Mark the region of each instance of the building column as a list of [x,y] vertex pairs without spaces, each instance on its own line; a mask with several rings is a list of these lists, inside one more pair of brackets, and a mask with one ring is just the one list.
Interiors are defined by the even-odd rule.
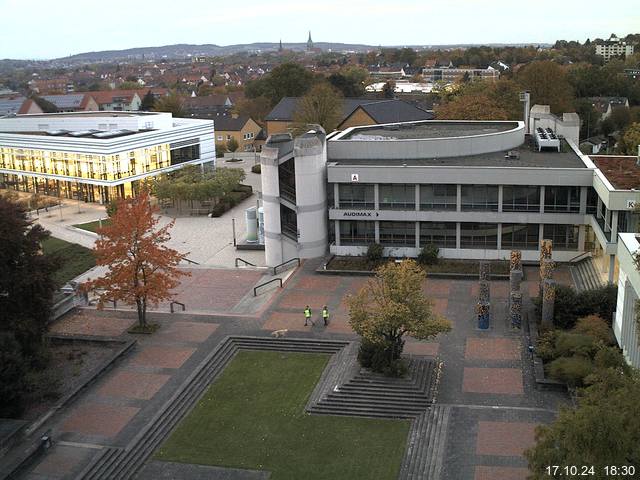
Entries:
[[[612,211],[607,208],[605,211],[605,219],[604,217],[605,223],[605,232],[607,231],[611,231],[612,222],[611,224],[612,216]],[[617,215],[616,213],[616,217],[617,219]]]
[[583,215],[586,215],[587,203],[588,187],[581,187],[580,192],[580,208],[579,213]]
[[539,234],[538,249],[539,252],[540,248],[541,241],[544,240],[544,224],[539,224]]
[[602,201],[599,195],[598,196],[597,200],[597,204],[596,219],[601,217],[601,211]]
[[378,244],[380,243],[380,230],[379,221],[375,221],[375,243]]
[[500,214],[503,210],[503,185],[499,185],[498,188],[498,211]]
[[462,223],[458,222],[456,224],[456,249],[460,249],[461,247],[461,224]]
[[611,240],[609,240],[613,243],[617,243],[618,218],[618,213],[619,213],[616,209],[615,211],[611,211]]
[[497,249],[499,252],[502,248],[502,243],[501,239],[502,233],[502,223],[498,223],[497,226]]
[[[462,186],[461,184],[457,184],[457,197],[456,210],[457,212],[461,212],[461,200],[462,190]],[[459,223],[458,225],[458,230],[459,228]],[[459,234],[459,229],[458,232]]]
[[586,225],[580,225],[579,227],[578,246],[578,250],[582,252],[585,251],[586,233]]
[[374,208],[375,210],[379,210],[379,184],[375,183],[377,184],[374,184]]
[[340,221],[335,219],[334,224],[335,246],[341,246],[340,229]]
[[415,248],[419,249],[420,247],[420,222],[416,221],[415,224]]
[[608,282],[612,285],[614,280],[615,260],[615,255],[609,255],[609,265],[608,278]]
[[543,184],[540,188],[540,213],[544,213],[545,193],[545,187]]
[[338,183],[334,183],[333,185],[334,203],[334,208],[340,208],[339,197],[339,185]]
[[415,184],[415,210],[418,211],[420,210],[420,184]]

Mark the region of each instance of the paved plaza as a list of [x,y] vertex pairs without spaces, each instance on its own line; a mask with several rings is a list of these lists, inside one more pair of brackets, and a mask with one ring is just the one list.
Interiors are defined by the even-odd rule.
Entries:
[[[272,331],[286,329],[289,337],[349,340],[356,338],[349,326],[346,296],[357,291],[367,281],[366,277],[334,276],[315,274],[319,261],[307,261],[286,280],[284,287],[253,297],[252,287],[265,273],[253,270],[204,270],[184,283],[180,294],[191,296],[186,313],[151,313],[151,320],[160,323],[161,329],[152,335],[131,336],[125,331],[136,319],[133,311],[87,309],[64,318],[51,327],[55,333],[112,337],[135,338],[137,343],[133,350],[87,389],[76,401],[53,417],[45,426],[52,429],[55,447],[26,475],[29,480],[74,478],[104,446],[125,447],[188,378],[191,373],[226,336],[236,334],[269,337]],[[452,331],[431,341],[406,340],[405,353],[414,356],[439,358],[444,364],[436,402],[450,408],[442,479],[526,479],[527,471],[523,451],[533,444],[535,425],[552,421],[559,407],[565,400],[561,394],[536,390],[522,332],[510,330],[506,320],[507,281],[491,281],[492,323],[489,331],[477,331],[474,310],[477,281],[429,279],[423,285],[425,293],[434,299],[434,309],[452,320]],[[523,282],[523,292],[537,293],[536,274],[532,269]],[[228,471],[219,478],[265,478],[255,472]],[[304,327],[303,309],[307,304],[312,309],[314,324]],[[148,479],[163,468],[155,459],[145,470]],[[325,326],[320,316],[323,305],[329,306],[330,324]],[[237,313],[238,307],[252,302],[257,306],[246,314]],[[190,470],[170,464],[171,472]],[[206,468],[196,474],[206,476]]]

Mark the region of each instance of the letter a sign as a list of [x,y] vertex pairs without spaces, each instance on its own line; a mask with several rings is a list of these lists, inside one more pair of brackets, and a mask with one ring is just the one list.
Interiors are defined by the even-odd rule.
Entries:
[[352,173],[351,176],[351,181],[354,182],[359,182],[359,174],[355,173]]

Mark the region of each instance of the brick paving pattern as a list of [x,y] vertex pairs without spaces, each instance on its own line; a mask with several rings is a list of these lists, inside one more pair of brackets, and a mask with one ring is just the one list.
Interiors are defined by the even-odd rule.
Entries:
[[165,384],[170,377],[169,375],[132,372],[126,371],[118,371],[98,390],[99,395],[148,400]]
[[523,394],[522,370],[513,368],[479,368],[465,367],[463,375],[463,391],[467,392],[497,394]]
[[195,349],[185,348],[178,348],[161,346],[149,346],[144,348],[133,357],[131,361],[132,365],[151,366],[161,368],[180,368],[185,361],[194,353]]
[[140,408],[125,406],[117,406],[101,404],[84,404],[74,408],[73,412],[61,426],[62,431],[79,433],[87,435],[98,435],[106,437],[115,437],[124,427],[138,412]]
[[171,323],[166,327],[161,328],[154,336],[156,340],[161,340],[185,342],[192,342],[196,343],[206,341],[217,329],[219,325],[212,323],[203,323],[183,321],[176,321]]
[[468,338],[465,351],[465,359],[470,360],[474,359],[493,360],[516,360],[520,359],[520,347],[516,340],[504,338]]
[[493,422],[481,421],[478,425],[478,433],[476,447],[476,454],[481,455],[506,456],[521,456],[525,450],[535,444],[535,430],[536,424],[532,423],[514,422]]

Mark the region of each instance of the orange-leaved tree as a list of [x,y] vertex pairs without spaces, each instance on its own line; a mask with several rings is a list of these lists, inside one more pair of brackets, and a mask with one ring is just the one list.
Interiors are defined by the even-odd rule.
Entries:
[[108,267],[107,273],[103,276],[85,283],[84,289],[98,292],[98,308],[102,308],[107,301],[122,301],[127,304],[136,306],[140,329],[148,328],[146,318],[147,307],[156,305],[162,301],[170,300],[174,295],[171,291],[179,284],[178,277],[190,274],[177,268],[178,264],[186,256],[164,245],[170,238],[169,230],[173,225],[173,221],[158,229],[157,207],[152,206],[149,191],[145,186],[137,197],[118,200],[116,213],[111,217],[110,225],[97,230],[101,236],[94,246],[94,252],[97,264]]

